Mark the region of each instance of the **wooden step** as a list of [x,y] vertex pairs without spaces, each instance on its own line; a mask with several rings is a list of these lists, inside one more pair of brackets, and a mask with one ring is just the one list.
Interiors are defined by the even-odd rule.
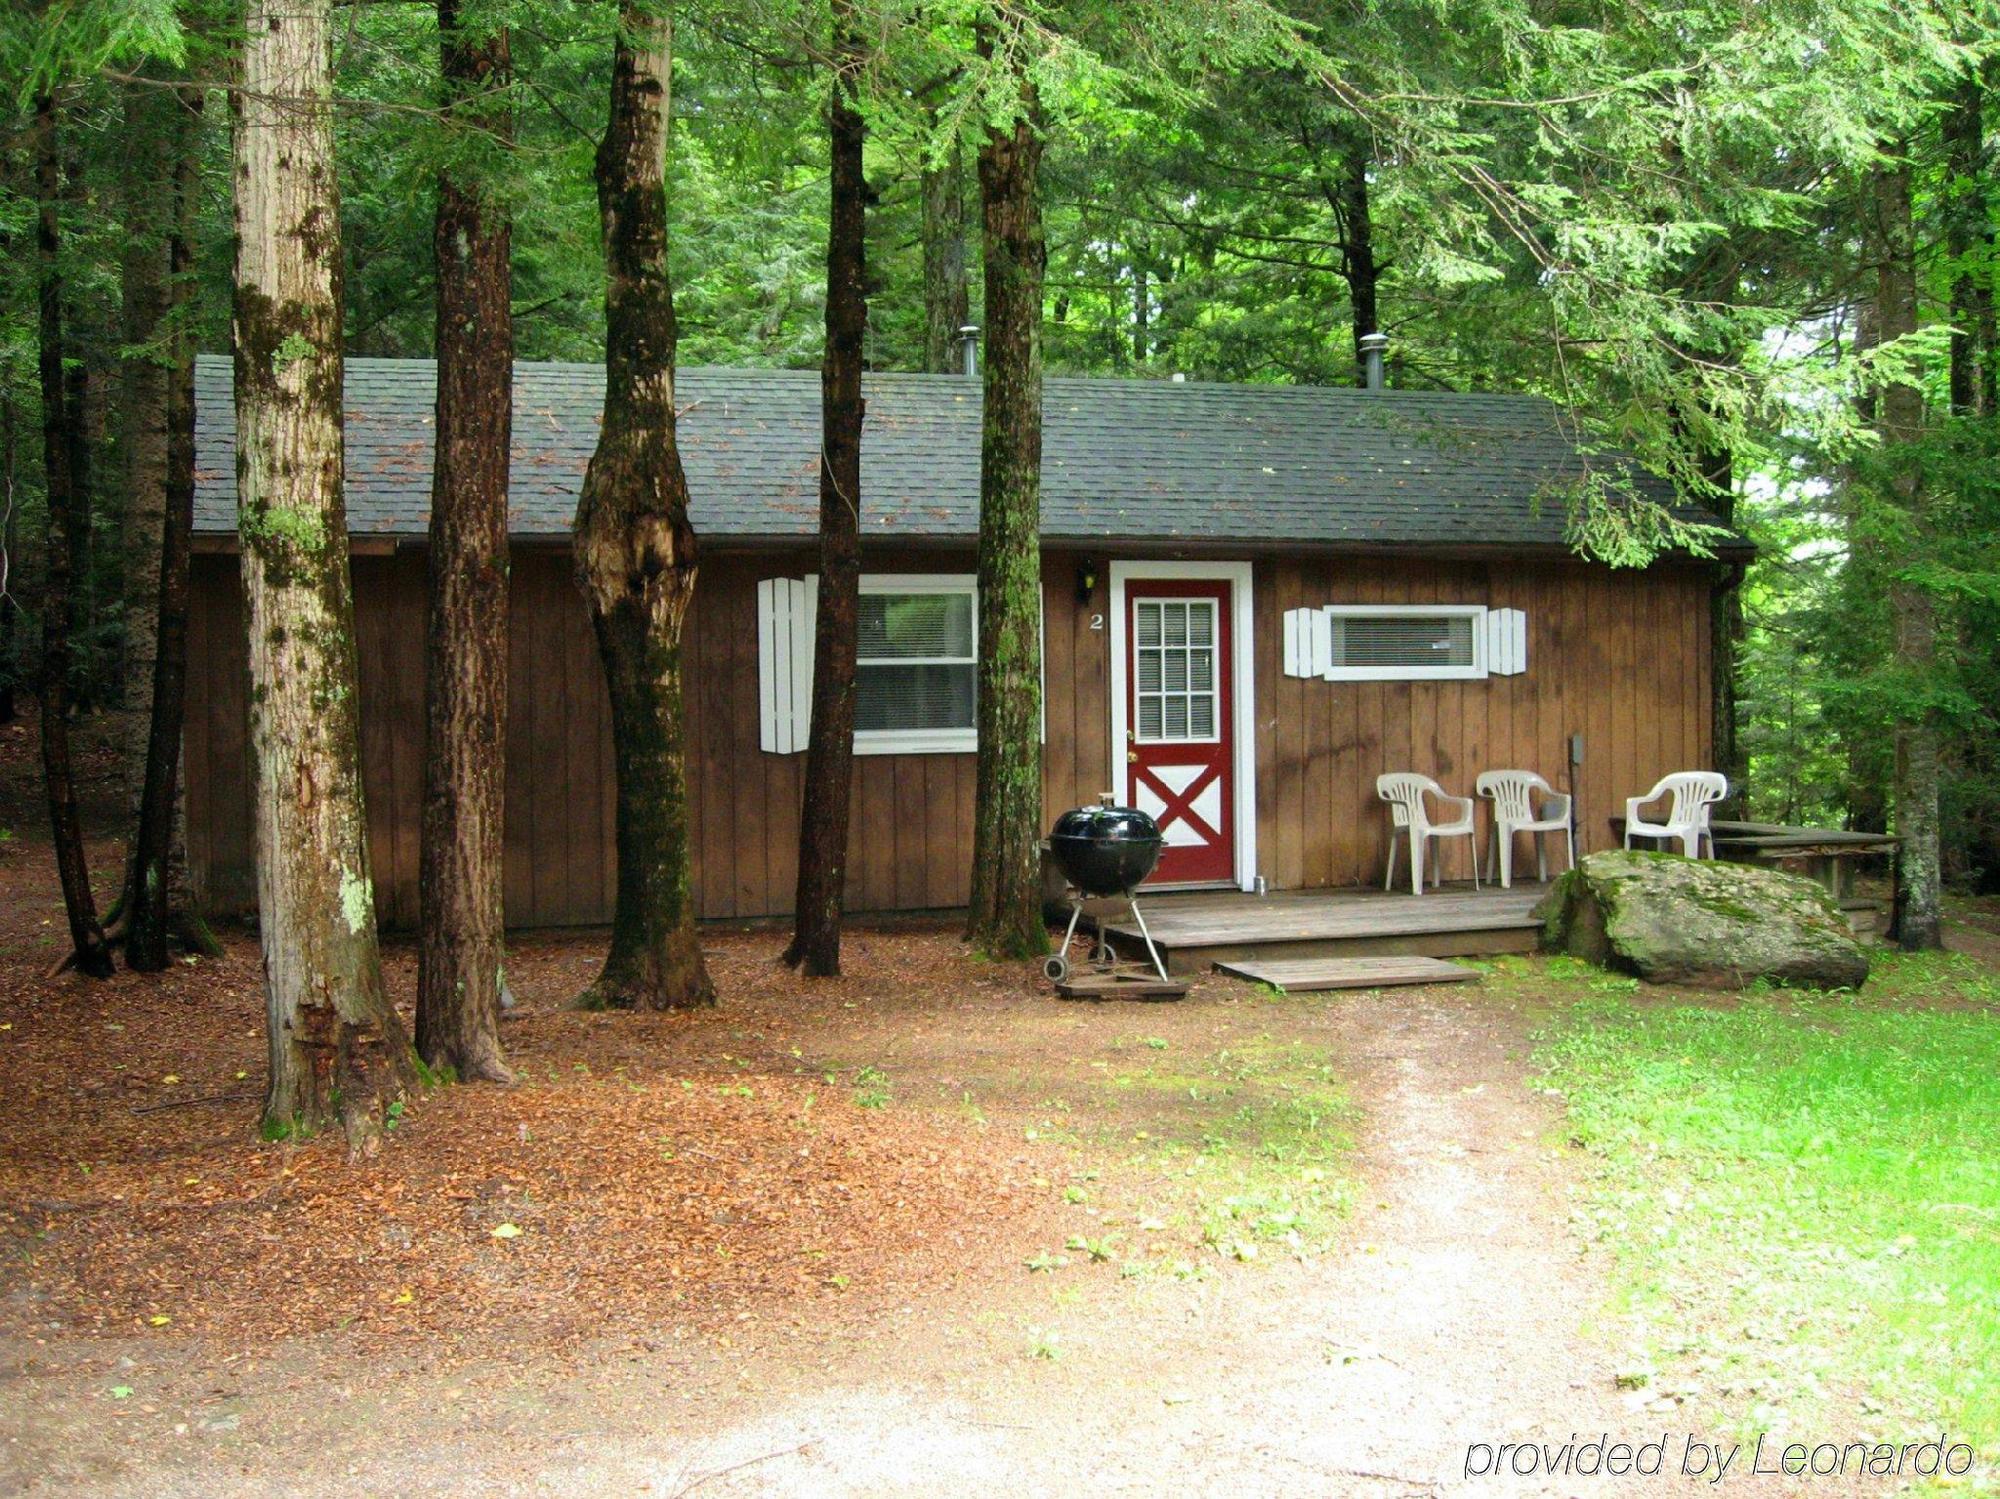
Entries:
[[[1208,973],[1215,964],[1269,960],[1418,956],[1450,958],[1533,951],[1539,941],[1540,925],[1532,912],[1547,888],[1518,882],[1513,890],[1448,888],[1423,895],[1358,890],[1279,892],[1262,898],[1243,894],[1141,898],[1147,925],[1172,974]],[[1096,923],[1123,954],[1136,958],[1146,955],[1135,921],[1103,917]]]
[[1280,959],[1216,963],[1216,970],[1229,976],[1271,985],[1288,993],[1477,981],[1479,974],[1474,970],[1424,956]]
[[1153,972],[1124,970],[1106,973],[1084,969],[1072,973],[1054,985],[1057,995],[1065,999],[1162,1001],[1183,999],[1189,988],[1189,983],[1170,979],[1162,980]]

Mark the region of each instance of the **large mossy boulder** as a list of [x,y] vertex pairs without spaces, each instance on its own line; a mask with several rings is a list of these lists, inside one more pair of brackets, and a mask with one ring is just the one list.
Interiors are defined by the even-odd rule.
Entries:
[[1536,911],[1543,921],[1543,945],[1656,983],[1737,989],[1759,979],[1800,987],[1854,988],[1866,981],[1870,963],[1847,920],[1824,888],[1810,880],[1754,866],[1645,852],[1606,852],[1589,855],[1561,879]]

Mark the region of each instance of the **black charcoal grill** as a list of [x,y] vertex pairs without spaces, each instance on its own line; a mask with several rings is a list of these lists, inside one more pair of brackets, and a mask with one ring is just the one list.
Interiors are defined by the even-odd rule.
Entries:
[[1048,846],[1055,863],[1067,882],[1071,911],[1061,950],[1045,961],[1044,974],[1060,986],[1076,982],[1072,975],[1081,969],[1086,976],[1109,980],[1129,973],[1133,965],[1121,963],[1104,932],[1104,921],[1098,915],[1089,956],[1073,963],[1070,954],[1087,900],[1124,899],[1146,944],[1153,972],[1163,984],[1169,982],[1166,968],[1144,922],[1134,891],[1157,866],[1163,842],[1160,828],[1153,818],[1138,809],[1114,806],[1108,792],[1099,806],[1078,808],[1060,816],[1051,833]]

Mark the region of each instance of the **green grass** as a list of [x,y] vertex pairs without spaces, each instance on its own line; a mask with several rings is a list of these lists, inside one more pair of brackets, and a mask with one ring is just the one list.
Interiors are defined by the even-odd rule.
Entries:
[[1987,1462],[2000,1454],[2000,1015],[1993,978],[1965,959],[1884,959],[1863,995],[1756,995],[1713,1006],[1670,1004],[1562,981],[1578,997],[1539,1052],[1549,1084],[1564,1094],[1574,1138],[1596,1158],[1582,1231],[1615,1255],[1638,1342],[1660,1370],[1659,1385],[1679,1388],[1747,1431],[1784,1427],[1922,1440],[1942,1429],[1973,1444]]

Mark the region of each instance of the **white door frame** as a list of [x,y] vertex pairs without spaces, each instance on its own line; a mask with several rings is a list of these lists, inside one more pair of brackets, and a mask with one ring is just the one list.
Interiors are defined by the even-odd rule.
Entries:
[[1118,800],[1124,800],[1129,779],[1126,757],[1127,709],[1127,582],[1135,579],[1225,580],[1231,584],[1232,777],[1234,785],[1234,882],[1245,892],[1253,891],[1256,883],[1255,684],[1254,679],[1252,562],[1154,561],[1112,561],[1109,571],[1111,687],[1110,783]]

